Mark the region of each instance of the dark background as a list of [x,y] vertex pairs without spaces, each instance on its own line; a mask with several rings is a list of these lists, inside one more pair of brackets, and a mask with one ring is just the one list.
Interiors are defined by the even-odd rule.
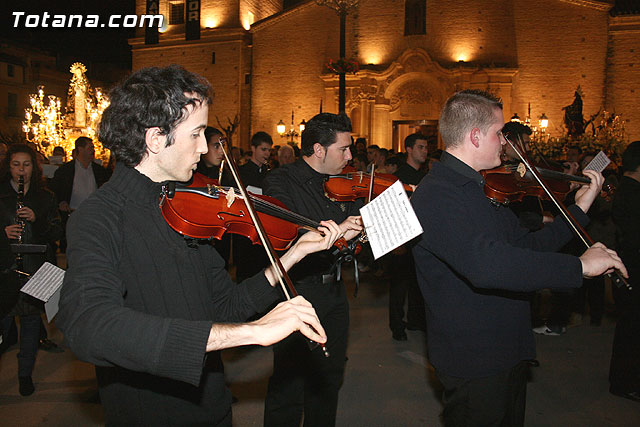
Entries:
[[[16,42],[41,49],[57,55],[59,66],[63,68],[68,67],[67,63],[81,61],[90,68],[103,64],[109,64],[113,67],[131,69],[131,51],[126,40],[134,35],[134,28],[25,28],[23,23],[27,14],[37,14],[41,16],[46,10],[50,15],[59,14],[79,14],[84,16],[92,14],[99,15],[102,23],[112,14],[126,15],[135,13],[135,0],[104,0],[100,1],[66,0],[43,0],[11,1],[3,0],[2,17],[0,24],[0,37]],[[19,28],[13,28],[15,17],[11,14],[15,11],[24,11],[25,15],[20,18]],[[50,16],[47,22],[53,21]]]

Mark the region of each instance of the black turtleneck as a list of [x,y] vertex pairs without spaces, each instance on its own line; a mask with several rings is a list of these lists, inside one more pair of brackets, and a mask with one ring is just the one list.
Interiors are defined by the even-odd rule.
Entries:
[[159,205],[162,184],[154,182],[134,169],[118,164],[110,181],[94,193],[71,216],[68,227],[68,269],[65,277],[57,322],[73,352],[81,359],[95,364],[107,423],[124,424],[208,423],[214,425],[228,415],[230,410],[230,394],[225,386],[218,352],[209,354],[203,368],[206,344],[212,323],[239,322],[265,309],[277,299],[278,293],[268,283],[263,272],[247,280],[240,286],[233,284],[224,268],[224,262],[210,244],[189,244],[164,221]]

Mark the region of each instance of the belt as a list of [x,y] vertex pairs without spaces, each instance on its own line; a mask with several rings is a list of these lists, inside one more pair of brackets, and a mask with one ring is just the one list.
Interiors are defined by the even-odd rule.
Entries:
[[336,275],[334,274],[325,274],[323,275],[322,276],[322,284],[332,284],[336,282]]

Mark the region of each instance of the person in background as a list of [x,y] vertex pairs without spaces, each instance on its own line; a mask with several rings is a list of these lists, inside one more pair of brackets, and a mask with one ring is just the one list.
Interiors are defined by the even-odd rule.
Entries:
[[[241,180],[248,190],[262,194],[262,183],[268,171],[268,161],[270,156],[273,143],[271,136],[265,132],[261,131],[254,134],[251,139],[252,152],[250,160],[238,168]],[[249,277],[253,276],[259,271],[267,266],[269,262],[264,250],[261,246],[253,244],[250,239],[240,235],[234,235],[232,246],[233,258],[236,269],[236,281],[240,282]]]
[[[93,141],[87,137],[81,136],[76,139],[73,154],[74,159],[58,167],[50,183],[50,188],[55,194],[59,204],[59,209],[63,227],[65,231],[69,215],[92,193],[109,179],[110,174],[106,169],[94,162],[95,154]],[[64,235],[60,242],[60,249],[63,253],[66,248],[66,239]]]
[[286,145],[281,146],[277,154],[279,166],[281,166],[295,162],[295,158],[294,149],[290,145],[284,144]]
[[[62,229],[54,195],[44,187],[42,172],[34,150],[24,144],[12,144],[2,165],[3,178],[0,182],[0,220],[6,236],[12,243],[26,243],[46,245],[46,252],[42,254],[25,254],[16,259],[18,270],[30,274],[35,273],[45,261],[56,264],[55,246],[54,242],[62,237]],[[33,393],[35,389],[32,379],[32,375],[41,334],[41,315],[43,308],[42,302],[26,294],[18,291],[26,281],[23,277],[9,272],[7,286],[13,289],[13,295],[5,296],[3,304],[13,305],[2,321],[2,331],[8,331],[15,316],[20,317],[20,350],[18,354],[18,369],[19,391],[21,395],[27,396]],[[19,195],[19,183],[21,176],[24,182],[23,195]]]
[[[392,338],[397,341],[407,341],[405,329],[426,331],[424,301],[418,287],[413,257],[411,253],[411,245],[407,244],[397,248],[388,255],[390,272],[389,291],[389,327],[392,333]],[[424,166],[428,154],[427,149],[427,141],[422,134],[416,133],[406,136],[404,143],[406,154],[406,162],[399,167],[395,174],[402,183],[417,186],[425,175]],[[406,323],[404,319],[405,311],[404,312],[405,301],[407,302]]]
[[621,288],[614,288],[616,307],[619,312],[612,349],[609,375],[610,391],[614,395],[640,402],[640,325],[640,162],[640,141],[635,141],[628,145],[622,156],[622,164],[623,174],[613,200],[612,215],[616,228],[617,248],[622,259],[629,271],[629,282],[633,289]]

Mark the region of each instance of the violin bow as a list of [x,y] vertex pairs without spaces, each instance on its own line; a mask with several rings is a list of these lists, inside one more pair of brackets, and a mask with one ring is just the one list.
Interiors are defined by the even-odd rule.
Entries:
[[[221,137],[220,142],[224,156],[234,179],[246,206],[248,212],[258,235],[276,275],[286,299],[289,300],[298,294],[290,278],[281,263],[266,233],[262,223],[258,216],[252,201],[245,187],[242,182],[235,162],[232,156],[228,155],[226,147],[227,143],[226,138]],[[329,353],[326,346],[311,340],[308,340],[311,350],[320,345],[325,357],[329,357]]]
[[[536,168],[532,166],[525,152],[520,151],[507,135],[503,134],[501,135],[512,148],[550,199],[558,209],[570,227],[588,249],[595,243],[584,229],[567,209],[565,205],[551,192],[541,177]],[[626,286],[631,291],[631,286],[617,270],[612,274],[607,274],[618,287]]]

